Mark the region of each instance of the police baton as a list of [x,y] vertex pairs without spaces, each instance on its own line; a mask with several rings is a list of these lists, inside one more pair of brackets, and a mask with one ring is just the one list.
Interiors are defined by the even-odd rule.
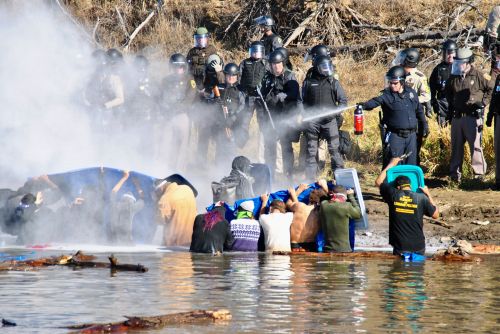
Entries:
[[256,90],[259,96],[263,103],[265,109],[269,117],[271,125],[274,131],[275,130],[276,130],[273,119],[264,98],[261,92],[260,87],[258,87],[257,85]]

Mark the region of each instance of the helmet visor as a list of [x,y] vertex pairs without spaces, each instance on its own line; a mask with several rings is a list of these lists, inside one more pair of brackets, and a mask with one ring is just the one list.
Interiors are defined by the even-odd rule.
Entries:
[[406,57],[406,53],[404,51],[400,51],[396,56],[391,63],[391,66],[397,66],[402,65]]
[[194,45],[195,47],[204,48],[208,45],[208,34],[204,34],[200,35],[195,34],[194,37]]
[[334,73],[334,68],[332,62],[323,62],[319,64],[318,65],[318,71],[321,75],[326,76],[332,76]]
[[468,61],[469,60],[455,59],[452,64],[451,74],[454,75],[462,75],[464,74],[467,67]]
[[264,46],[260,45],[254,45],[249,48],[249,54],[251,58],[258,59],[262,59],[265,55],[265,51]]

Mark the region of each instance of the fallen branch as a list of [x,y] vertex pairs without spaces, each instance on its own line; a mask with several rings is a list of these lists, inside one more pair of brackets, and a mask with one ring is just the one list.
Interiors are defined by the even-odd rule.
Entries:
[[74,19],[72,15],[67,12],[67,11],[60,2],[59,0],[55,0],[56,3],[60,9],[63,14],[70,19],[75,26],[84,34],[88,41],[92,43],[94,43],[98,46],[102,48],[102,47],[93,37],[89,35],[88,31],[84,28]]
[[303,20],[300,24],[292,33],[289,37],[288,37],[283,46],[286,47],[299,36],[302,34],[310,22],[318,16],[325,6],[325,2],[322,2],[307,18]]
[[124,33],[127,38],[130,38],[130,36],[128,32],[126,27],[125,22],[119,10],[118,6],[115,6],[115,9],[117,13],[120,23],[121,26]]
[[[357,45],[347,45],[335,47],[336,46],[329,46],[329,49],[337,53],[346,52],[359,52],[363,51],[367,52],[378,48],[382,46],[393,44],[397,44],[405,41],[424,40],[442,40],[456,37],[469,30],[469,28],[452,31],[448,34],[447,31],[427,31],[422,30],[404,33],[399,35],[388,37],[375,42]],[[292,55],[302,54],[306,51],[307,47],[296,47],[288,49]],[[483,29],[475,28],[470,30],[470,36],[479,36]]]
[[425,217],[423,218],[429,222],[429,223],[437,225],[450,229],[453,227],[451,226],[445,222],[435,219],[429,217]]
[[391,31],[403,33],[404,31],[404,29],[397,27],[391,27],[383,25],[363,24],[353,24],[353,27],[363,29],[369,29],[381,31]]
[[142,29],[151,19],[155,14],[156,13],[155,11],[151,11],[151,12],[148,16],[133,32],[130,36],[130,37],[124,49],[127,53],[128,52],[130,45],[137,35]]
[[99,26],[100,22],[100,18],[98,17],[92,33],[92,38],[97,45],[99,45],[98,41],[97,30]]
[[74,333],[93,333],[124,332],[128,330],[159,329],[171,325],[194,324],[199,324],[232,320],[231,312],[225,309],[220,309],[218,310],[199,310],[165,315],[144,317],[131,317],[125,316],[128,320],[121,322],[102,324],[86,324],[64,327],[68,329],[79,330]]
[[112,255],[108,258],[110,262],[97,262],[91,261],[96,258],[91,255],[86,255],[79,251],[73,255],[63,255],[58,257],[42,258],[33,260],[19,261],[7,261],[0,263],[0,271],[26,271],[45,266],[54,266],[58,265],[82,268],[108,268],[114,271],[134,271],[142,273],[147,272],[148,268],[140,264],[135,265],[129,264],[119,264],[117,259]]
[[299,255],[308,255],[333,257],[350,258],[360,258],[395,259],[399,257],[391,253],[378,251],[370,252],[356,252],[338,253],[322,252],[324,253],[314,252],[291,252],[275,251],[271,254],[276,255],[290,255],[294,256]]

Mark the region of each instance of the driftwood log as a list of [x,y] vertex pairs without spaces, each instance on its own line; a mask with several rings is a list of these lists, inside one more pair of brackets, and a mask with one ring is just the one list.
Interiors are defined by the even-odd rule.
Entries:
[[[297,256],[304,255],[311,256],[311,255],[324,257],[341,258],[362,258],[385,259],[400,259],[400,257],[391,253],[378,251],[372,252],[362,252],[340,253],[335,253],[299,252],[286,252],[276,251],[271,254],[276,255],[286,255]],[[467,254],[462,254],[438,253],[426,259],[433,261],[454,262],[480,262],[483,260],[479,257],[471,256]]]
[[225,309],[219,309],[217,310],[200,310],[156,316],[140,317],[132,317],[126,316],[127,320],[120,322],[104,324],[85,324],[66,327],[64,328],[75,330],[73,333],[85,333],[89,334],[98,333],[110,333],[149,329],[159,329],[171,325],[194,324],[202,324],[227,321],[232,319],[231,313]]
[[79,251],[73,255],[64,255],[56,257],[43,258],[23,261],[7,261],[0,263],[0,271],[26,271],[33,270],[40,267],[47,266],[53,266],[57,265],[81,268],[108,268],[114,271],[134,271],[144,273],[148,271],[148,268],[140,264],[135,265],[133,264],[119,264],[117,259],[112,254],[109,258],[108,256],[109,262],[99,262],[93,261],[96,256],[83,254],[81,251]]

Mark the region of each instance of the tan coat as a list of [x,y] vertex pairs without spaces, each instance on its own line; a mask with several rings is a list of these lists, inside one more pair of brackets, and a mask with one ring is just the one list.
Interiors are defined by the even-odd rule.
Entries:
[[197,213],[196,202],[194,194],[190,187],[183,185],[179,185],[176,183],[171,183],[167,185],[165,190],[158,203],[160,223],[164,225],[164,246],[171,246],[190,245],[194,221]]

